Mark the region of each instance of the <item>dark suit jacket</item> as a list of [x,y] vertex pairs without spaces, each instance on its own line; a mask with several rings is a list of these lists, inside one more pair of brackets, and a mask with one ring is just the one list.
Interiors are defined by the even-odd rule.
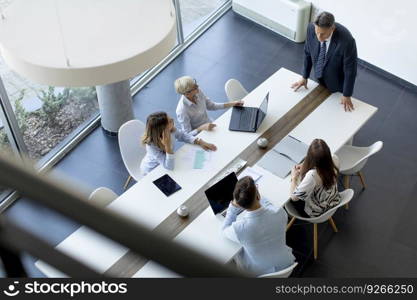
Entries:
[[[342,92],[344,96],[348,97],[352,96],[357,69],[357,51],[355,41],[350,32],[342,25],[338,23],[335,23],[336,27],[331,39],[324,66],[322,80],[323,82],[331,92]],[[318,58],[320,47],[320,43],[315,35],[314,24],[310,23],[307,30],[307,37],[304,48],[305,55],[304,56],[303,77],[308,79],[312,68],[316,63]]]

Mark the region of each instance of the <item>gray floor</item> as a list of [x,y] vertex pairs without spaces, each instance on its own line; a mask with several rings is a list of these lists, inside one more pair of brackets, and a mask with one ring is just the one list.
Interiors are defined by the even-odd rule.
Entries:
[[[340,232],[335,234],[327,224],[319,225],[319,258],[316,262],[312,260],[312,226],[296,223],[288,233],[288,243],[292,246],[300,264],[294,276],[331,277],[417,277],[417,241],[416,237],[417,219],[413,216],[417,210],[417,159],[417,133],[417,93],[403,88],[400,84],[386,79],[378,73],[360,66],[353,96],[378,107],[380,111],[360,130],[353,143],[362,147],[379,140],[385,141],[383,150],[370,160],[364,171],[368,188],[362,192],[358,178],[353,178],[352,183],[356,193],[349,210],[340,210],[334,217]],[[301,72],[303,47],[246,20],[230,11],[151,82],[148,86],[135,96],[134,106],[136,117],[144,121],[149,113],[162,109],[173,116],[178,98],[173,88],[175,78],[187,74],[196,77],[200,86],[209,97],[216,101],[225,101],[224,82],[231,77],[239,79],[248,90],[253,89],[281,67],[297,72]],[[120,194],[127,174],[120,157],[117,140],[104,135],[101,129],[97,129],[57,165],[56,171],[82,184],[87,192],[99,186],[107,186]],[[7,211],[7,215],[52,243],[57,244],[76,229],[78,225],[26,199],[21,199]],[[34,266],[32,257],[25,257],[26,266],[32,276],[43,276]],[[210,113],[213,118],[218,117],[222,112]],[[79,183],[73,187],[80,189]]]

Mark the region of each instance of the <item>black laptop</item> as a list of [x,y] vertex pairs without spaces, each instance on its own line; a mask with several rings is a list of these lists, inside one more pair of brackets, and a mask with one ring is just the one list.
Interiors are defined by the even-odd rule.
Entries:
[[229,130],[233,131],[256,132],[265,117],[267,112],[269,96],[269,92],[268,92],[261,104],[259,108],[255,107],[248,107],[234,106],[232,112],[231,118],[229,126]]
[[[233,194],[235,186],[238,180],[235,173],[232,172],[216,183],[205,191],[206,196],[213,211],[215,215],[220,214],[223,216],[225,216],[230,202],[233,200]],[[239,213],[244,210],[242,209]]]

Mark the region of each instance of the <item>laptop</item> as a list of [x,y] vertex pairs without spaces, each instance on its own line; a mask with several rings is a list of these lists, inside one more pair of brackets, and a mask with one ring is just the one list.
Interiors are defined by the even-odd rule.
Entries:
[[[215,215],[219,214],[223,216],[226,216],[227,209],[230,203],[233,199],[233,194],[235,186],[238,180],[235,173],[232,172],[206,190],[205,193],[211,207]],[[239,213],[243,211],[242,209]]]
[[269,91],[264,98],[259,108],[255,107],[250,107],[234,106],[232,112],[231,118],[229,126],[229,130],[233,131],[256,132],[259,127],[266,116],[268,105],[269,95]]

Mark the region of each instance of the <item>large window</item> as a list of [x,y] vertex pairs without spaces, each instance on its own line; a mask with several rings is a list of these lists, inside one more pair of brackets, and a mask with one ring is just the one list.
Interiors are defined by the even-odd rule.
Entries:
[[189,35],[199,26],[214,12],[223,4],[229,1],[225,0],[179,0],[181,10],[181,14],[184,34],[185,37]]
[[38,160],[50,153],[55,147],[69,135],[78,129],[80,125],[89,120],[98,113],[98,108],[96,92],[94,87],[72,88],[67,88],[38,85],[9,70],[0,57],[0,74],[11,105],[13,109],[18,126],[30,158],[34,160]]

